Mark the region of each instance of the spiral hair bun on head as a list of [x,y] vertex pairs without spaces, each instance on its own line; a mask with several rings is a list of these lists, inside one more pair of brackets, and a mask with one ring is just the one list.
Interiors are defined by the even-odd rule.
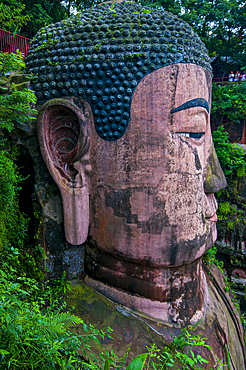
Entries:
[[37,33],[35,40],[28,52],[25,61],[28,72],[38,76],[32,81],[32,87],[36,92],[39,105],[53,98],[72,96],[80,97],[85,100],[91,105],[94,118],[94,122],[97,133],[102,139],[111,141],[121,138],[125,132],[129,123],[131,102],[134,91],[139,82],[148,74],[164,66],[176,63],[194,63],[203,67],[211,72],[210,60],[206,47],[188,24],[172,14],[160,9],[154,9],[126,1],[121,3],[106,3],[83,11],[65,20],[43,28]]

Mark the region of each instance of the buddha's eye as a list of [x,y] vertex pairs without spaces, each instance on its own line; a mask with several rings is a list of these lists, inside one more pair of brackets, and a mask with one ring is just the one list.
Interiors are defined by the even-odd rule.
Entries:
[[186,133],[182,132],[179,132],[179,134],[184,136],[187,137],[198,139],[199,139],[205,134],[203,133],[190,133],[184,132]]

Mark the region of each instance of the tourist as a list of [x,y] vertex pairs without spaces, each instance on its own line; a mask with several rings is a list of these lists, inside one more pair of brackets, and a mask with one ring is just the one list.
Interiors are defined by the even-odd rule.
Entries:
[[245,81],[246,79],[245,71],[244,70],[241,76],[241,80],[240,78],[241,81]]
[[232,70],[231,73],[229,75],[229,82],[233,81],[234,79],[234,73]]
[[240,79],[240,73],[241,72],[237,71],[235,77],[234,76],[234,81],[239,81]]

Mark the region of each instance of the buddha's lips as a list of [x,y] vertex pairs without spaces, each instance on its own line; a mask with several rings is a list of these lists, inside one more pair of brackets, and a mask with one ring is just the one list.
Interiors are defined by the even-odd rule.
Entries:
[[217,214],[215,213],[210,217],[206,219],[213,222],[217,222],[218,220]]

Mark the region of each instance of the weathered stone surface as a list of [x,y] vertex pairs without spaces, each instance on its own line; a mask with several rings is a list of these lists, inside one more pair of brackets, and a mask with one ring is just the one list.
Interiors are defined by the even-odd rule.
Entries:
[[[70,305],[75,307],[75,313],[83,318],[86,323],[91,323],[100,329],[104,329],[109,325],[113,330],[113,339],[102,343],[102,347],[94,346],[95,352],[108,350],[109,351],[113,349],[117,355],[122,356],[130,347],[128,361],[141,353],[146,352],[146,345],[151,346],[154,342],[160,348],[173,340],[172,335],[180,335],[181,329],[169,324],[165,324],[161,321],[154,321],[138,312],[130,310],[123,306],[112,302],[85,285],[82,281],[78,282],[74,282],[71,294],[69,294],[68,299]],[[225,285],[220,271],[214,266],[205,276],[207,289],[207,302],[204,314],[193,333],[204,338],[208,338],[207,342],[211,347],[210,351],[205,348],[199,347],[195,348],[195,355],[199,354],[206,359],[210,360],[210,363],[203,365],[205,369],[211,368],[216,361],[217,358],[227,365],[229,356],[229,367],[231,370],[236,369],[240,370],[245,368],[244,355],[243,350],[244,346],[242,328],[240,322],[240,318],[228,295],[224,291]],[[78,326],[75,331],[83,333]]]
[[89,200],[88,177],[90,173],[90,169],[88,153],[90,140],[87,131],[87,124],[86,119],[75,105],[66,100],[56,99],[42,106],[37,121],[39,140],[42,154],[48,168],[61,192],[63,204],[63,209],[66,239],[70,244],[79,245],[83,243],[86,239],[88,234],[89,218]]
[[[218,162],[212,143],[208,113],[210,98],[211,76],[200,67],[190,64],[178,64],[164,67],[146,76],[139,84],[133,97],[129,127],[123,138],[113,142],[102,141],[94,129],[91,109],[87,103],[77,98],[67,100],[55,99],[47,103],[41,108],[37,122],[41,150],[46,163],[62,194],[66,237],[71,244],[83,243],[88,233],[90,238],[86,245],[85,271],[93,278],[142,297],[136,305],[123,294],[107,294],[116,300],[153,316],[168,322],[174,320],[185,323],[203,312],[204,285],[202,277],[200,258],[216,239],[215,217],[217,206],[213,192],[225,187],[226,182]],[[162,312],[162,306],[166,308],[166,316]],[[198,102],[207,102],[207,108]],[[183,309],[177,303],[181,298]],[[151,299],[147,304],[142,298]],[[215,181],[209,181],[212,175]],[[88,203],[90,193],[90,210]],[[186,78],[186,86],[182,84]]]
[[16,141],[18,137],[18,143],[24,145],[28,150],[32,159],[34,170],[34,179],[33,190],[41,207],[41,211],[39,217],[39,228],[37,234],[38,240],[46,254],[46,258],[44,262],[46,269],[46,278],[51,280],[61,278],[66,272],[66,278],[71,279],[81,277],[84,271],[84,249],[83,245],[73,246],[66,241],[64,233],[64,222],[62,201],[59,189],[52,178],[43,160],[36,135],[36,127],[31,120],[30,127],[22,126],[22,130],[16,130],[14,133]]
[[[201,256],[216,238],[215,223],[208,220],[216,212],[217,206],[213,195],[207,195],[204,191],[204,179],[206,179],[210,153],[213,149],[208,114],[204,108],[198,107],[171,114],[173,108],[199,96],[209,101],[210,87],[207,83],[205,71],[201,67],[190,64],[180,64],[165,67],[146,76],[139,84],[134,94],[131,109],[131,118],[128,130],[123,138],[114,143],[105,143],[99,140],[91,132],[91,155],[92,167],[91,190],[91,207],[94,220],[91,224],[90,233],[101,249],[111,254],[116,254],[125,259],[153,266],[174,266],[190,263]],[[201,139],[188,138],[179,133],[198,133],[204,133]],[[197,117],[197,126],[194,125],[193,116]],[[224,181],[220,167],[218,168]],[[223,180],[221,187],[226,184]],[[186,85],[182,85],[186,78]]]

